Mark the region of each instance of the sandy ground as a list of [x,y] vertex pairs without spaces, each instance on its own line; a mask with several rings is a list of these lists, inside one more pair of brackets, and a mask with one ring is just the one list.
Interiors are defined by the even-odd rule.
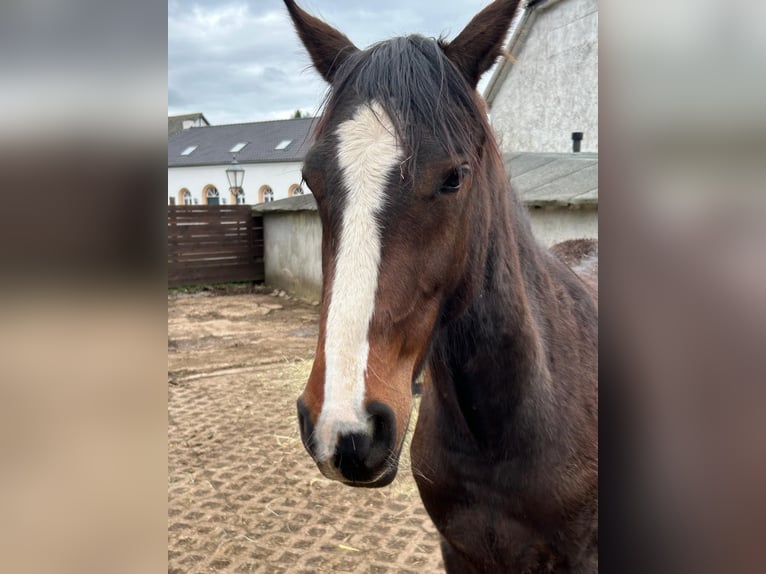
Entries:
[[399,573],[443,572],[437,534],[423,508],[405,458],[396,481],[387,488],[370,490],[350,488],[323,478],[303,449],[296,424],[295,401],[310,371],[317,336],[318,308],[308,303],[269,295],[261,289],[246,294],[172,293],[168,298],[168,539],[169,573],[223,572],[304,573],[312,572]]

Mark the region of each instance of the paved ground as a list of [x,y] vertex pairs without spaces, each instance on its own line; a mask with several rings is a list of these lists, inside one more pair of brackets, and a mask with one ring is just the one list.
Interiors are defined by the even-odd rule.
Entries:
[[168,441],[169,508],[168,513],[169,572],[301,573],[318,572],[388,573],[426,573],[443,571],[437,535],[423,508],[405,460],[395,483],[381,490],[353,489],[323,478],[304,451],[297,430],[294,402],[308,377],[317,334],[318,310],[313,305],[260,293],[217,295],[201,294],[168,297]]

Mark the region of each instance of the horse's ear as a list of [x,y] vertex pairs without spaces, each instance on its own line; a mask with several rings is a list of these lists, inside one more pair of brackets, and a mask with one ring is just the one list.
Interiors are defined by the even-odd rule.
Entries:
[[346,36],[322,21],[310,15],[303,10],[292,0],[284,0],[299,36],[307,50],[316,68],[328,83],[332,83],[337,70],[347,57],[358,50]]
[[483,74],[491,67],[503,48],[503,42],[520,0],[496,0],[475,16],[457,37],[444,48],[446,54],[450,59],[460,70],[471,86],[475,88]]

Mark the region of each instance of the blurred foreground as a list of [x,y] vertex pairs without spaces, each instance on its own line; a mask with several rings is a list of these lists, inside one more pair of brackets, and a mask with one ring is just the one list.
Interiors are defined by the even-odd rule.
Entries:
[[[166,101],[164,5],[42,1],[6,3],[0,10],[0,72],[4,121],[0,133],[0,181],[4,182],[0,219],[0,463],[0,572],[146,572],[166,569],[167,294],[163,266],[166,189]],[[753,1],[615,2],[601,6],[601,263],[602,568],[604,572],[760,572],[766,493],[766,211],[766,38],[761,31],[766,4]]]

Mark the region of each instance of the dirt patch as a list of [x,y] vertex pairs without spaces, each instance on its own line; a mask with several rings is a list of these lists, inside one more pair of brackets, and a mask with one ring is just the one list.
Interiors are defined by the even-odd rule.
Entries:
[[168,516],[169,572],[302,573],[314,572],[415,573],[443,571],[436,531],[425,513],[409,470],[408,451],[395,483],[381,490],[353,489],[323,478],[303,449],[297,429],[295,401],[309,375],[316,343],[318,308],[309,303],[266,294],[272,290],[245,288],[241,291],[173,293],[168,298],[168,361],[169,425],[168,429],[169,505]]

